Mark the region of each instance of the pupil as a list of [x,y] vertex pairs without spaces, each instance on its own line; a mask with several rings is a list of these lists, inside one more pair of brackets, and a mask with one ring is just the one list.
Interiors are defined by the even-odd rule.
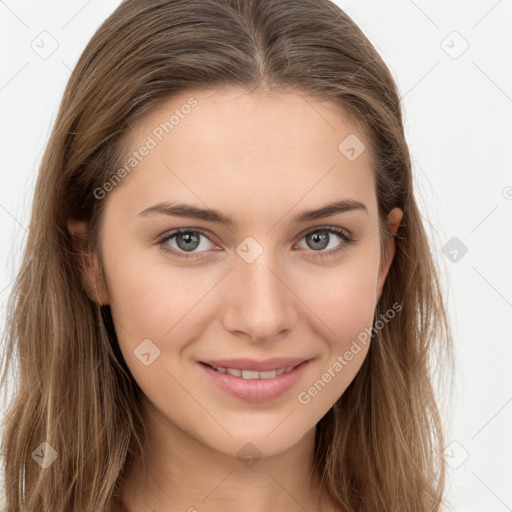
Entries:
[[327,231],[323,230],[321,231],[310,234],[310,238],[313,239],[313,244],[315,244],[320,243],[320,247],[312,247],[318,249],[322,249],[326,247],[327,245],[328,236]]
[[[191,232],[183,232],[185,233],[180,233],[177,238],[177,242],[180,249],[186,250],[191,250],[196,249],[199,243],[199,237]],[[193,247],[188,246],[182,247],[182,245],[179,241],[185,240],[185,244],[189,244],[192,243]]]

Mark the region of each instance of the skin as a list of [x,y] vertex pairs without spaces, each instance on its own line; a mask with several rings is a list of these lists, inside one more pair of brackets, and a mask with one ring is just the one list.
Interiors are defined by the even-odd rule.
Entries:
[[[389,238],[390,259],[381,259],[373,165],[369,142],[338,106],[324,101],[310,101],[293,91],[274,93],[224,89],[192,94],[199,104],[107,195],[100,239],[106,283],[99,277],[97,255],[89,255],[85,268],[99,303],[110,305],[122,355],[145,395],[144,416],[151,440],[144,461],[137,462],[123,485],[123,499],[129,512],[157,510],[205,511],[335,510],[312,467],[316,424],[343,393],[361,367],[370,345],[361,345],[361,349],[308,404],[301,404],[296,397],[321,377],[371,323],[394,252],[394,241]],[[276,356],[314,357],[296,386],[276,399],[255,404],[229,395],[207,380],[195,363],[198,359],[244,357],[262,360]],[[232,228],[208,221],[159,215],[139,216],[139,212],[164,200],[218,210],[238,221]],[[192,96],[188,91],[169,99],[143,116],[133,128],[132,150],[139,148],[154,129]],[[332,201],[349,198],[365,203],[367,211],[355,210],[297,224],[290,220],[300,211],[318,208]],[[162,251],[158,237],[176,228],[202,229],[201,244],[188,253],[186,243],[175,238],[164,243],[175,251],[198,256],[187,260]],[[317,257],[346,243],[334,233],[329,235],[328,246],[317,246],[305,235],[326,226],[346,229],[358,240],[335,255]],[[352,162],[338,150],[339,143],[352,133],[366,144],[366,150]],[[147,337],[160,349],[160,355],[147,367],[133,353]],[[253,237],[264,252],[249,264],[235,250],[248,237]],[[249,441],[257,448],[260,459],[249,468],[236,455]],[[394,209],[387,218],[390,230],[396,234],[403,211]],[[76,238],[87,229],[86,224],[70,220],[67,227]]]

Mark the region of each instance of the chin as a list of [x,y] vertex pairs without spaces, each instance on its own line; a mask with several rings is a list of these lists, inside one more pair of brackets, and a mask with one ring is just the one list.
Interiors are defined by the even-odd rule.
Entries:
[[216,439],[205,439],[206,443],[211,448],[226,455],[240,459],[241,461],[271,457],[283,454],[294,447],[298,443],[308,434],[314,436],[315,429],[305,431],[296,429],[290,422],[286,427],[280,428],[277,421],[271,429],[254,428],[252,429],[245,427],[238,432],[232,429],[230,431],[233,439],[226,439],[227,435]]

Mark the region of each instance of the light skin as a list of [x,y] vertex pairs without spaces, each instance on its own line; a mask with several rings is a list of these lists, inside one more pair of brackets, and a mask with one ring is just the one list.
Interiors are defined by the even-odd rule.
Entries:
[[[106,283],[98,276],[96,254],[84,259],[86,274],[93,286],[98,303],[110,305],[119,344],[128,367],[145,394],[144,417],[151,438],[145,458],[146,477],[140,460],[127,476],[122,498],[129,512],[149,512],[153,510],[246,512],[335,510],[313,468],[315,426],[355,378],[369,349],[367,343],[308,404],[299,403],[298,394],[308,390],[372,323],[373,315],[394,254],[394,241],[389,239],[390,258],[381,258],[377,207],[370,142],[340,109],[329,102],[307,99],[294,91],[275,93],[229,89],[197,93],[182,92],[147,113],[133,128],[133,151],[140,147],[160,124],[192,96],[199,102],[160,142],[142,159],[128,176],[101,200],[106,201],[100,236]],[[242,357],[261,360],[278,357],[312,357],[296,386],[278,397],[258,404],[229,395],[209,381],[198,367],[197,360]],[[219,211],[237,221],[230,227],[208,220],[139,213],[160,202],[176,202]],[[343,198],[361,202],[365,207],[297,223],[292,219],[303,210],[314,210]],[[351,133],[366,144],[366,149],[352,162],[337,147]],[[200,239],[196,245],[177,236],[161,244],[189,259],[164,251],[157,239],[177,228],[187,228]],[[161,352],[147,367],[133,352],[148,338]],[[236,249],[250,236],[263,252],[249,263]],[[309,233],[325,234],[322,228],[344,229],[357,240],[350,244],[330,231],[323,246]],[[250,467],[236,455],[249,442],[261,457]],[[390,231],[396,234],[403,212],[396,207],[387,218]],[[69,231],[76,236],[86,231],[85,223],[69,221]]]

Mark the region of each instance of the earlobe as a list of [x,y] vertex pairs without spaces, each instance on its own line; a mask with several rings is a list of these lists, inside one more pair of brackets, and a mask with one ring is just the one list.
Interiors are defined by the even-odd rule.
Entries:
[[[395,238],[389,237],[387,244],[388,253],[387,258],[383,262],[381,259],[381,264],[379,274],[377,288],[377,302],[379,301],[382,294],[383,287],[390,267],[394,257],[395,251]],[[403,212],[400,208],[396,207],[389,214],[387,219],[388,229],[393,235],[396,234],[403,218]]]
[[70,219],[67,222],[67,228],[70,234],[74,246],[77,251],[76,256],[78,266],[79,265],[87,295],[94,302],[102,306],[109,304],[109,295],[108,290],[100,272],[96,255],[91,254],[88,245],[87,222]]

